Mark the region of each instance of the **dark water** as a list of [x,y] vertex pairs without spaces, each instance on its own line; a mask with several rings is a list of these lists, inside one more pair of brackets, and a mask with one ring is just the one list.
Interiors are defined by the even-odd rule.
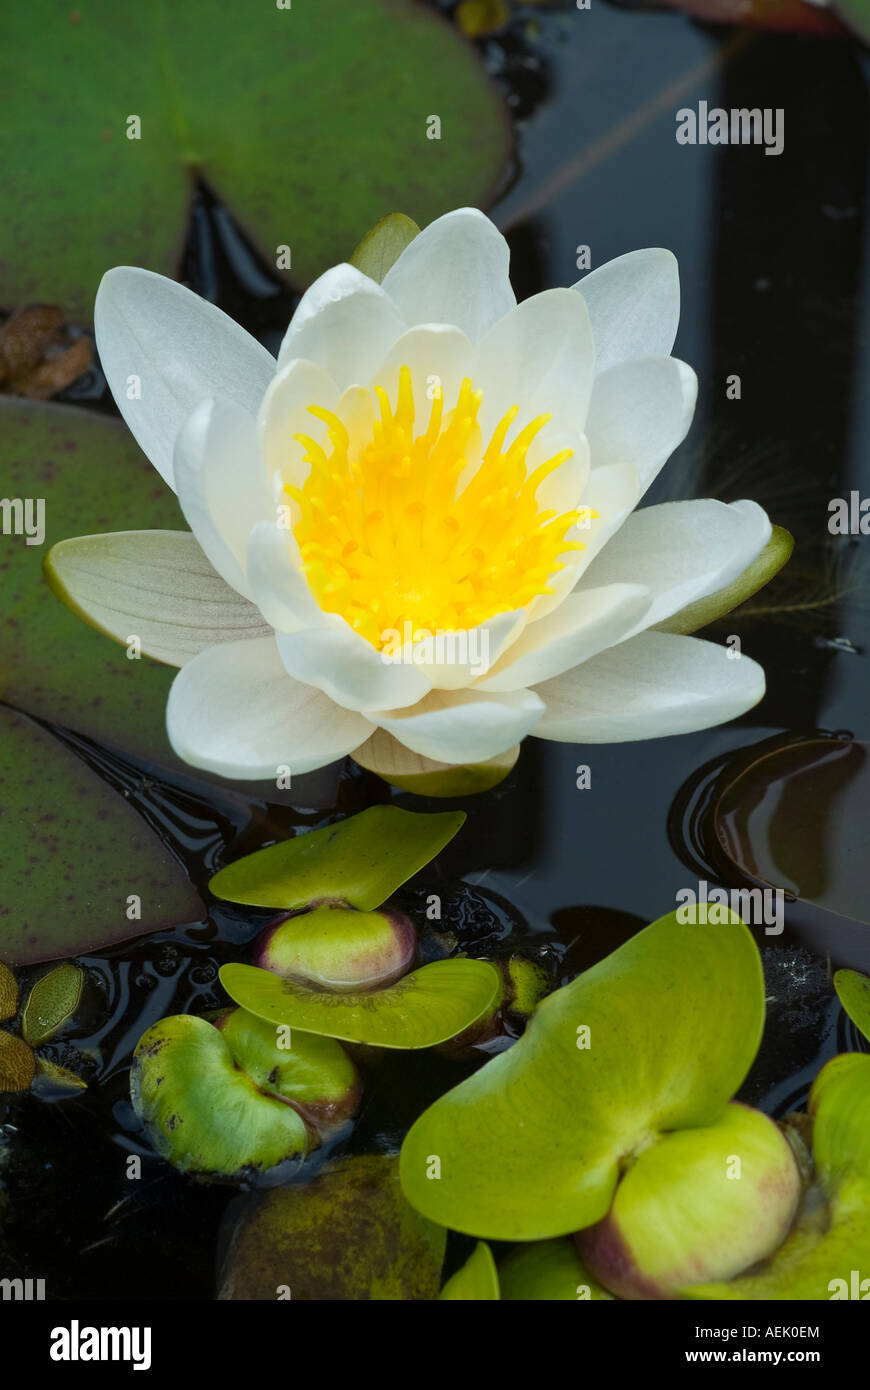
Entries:
[[[828,501],[855,488],[870,494],[867,243],[868,59],[847,42],[756,36],[703,28],[675,15],[633,14],[597,3],[588,11],[519,11],[508,34],[481,43],[486,62],[509,96],[517,125],[521,168],[493,214],[509,236],[518,295],[576,280],[576,247],[589,244],[594,266],[639,245],[668,245],[681,261],[683,313],[676,351],[696,368],[702,385],[695,424],[648,500],[698,495],[754,497],[797,536],[796,556],[784,577],[736,622],[744,648],[768,670],[768,695],[757,711],[725,728],[659,742],[584,749],[527,740],[519,766],[498,790],[463,804],[469,823],[424,879],[444,895],[441,937],[423,943],[429,955],[458,946],[485,955],[522,948],[564,982],[674,905],[676,891],[715,874],[697,827],[699,769],[720,769],[732,755],[777,734],[845,731],[867,739],[869,621],[866,540],[828,535]],[[128,1105],[127,1076],[131,1051],[143,1029],[168,1012],[215,1009],[223,1000],[216,973],[222,961],[239,957],[267,916],[213,904],[206,921],[149,937],[105,956],[82,958],[88,982],[78,1017],[51,1047],[56,1061],[71,1061],[92,1080],[86,1095],[54,1104],[31,1096],[0,1102],[0,1188],[12,1201],[0,1241],[4,1275],[45,1276],[51,1296],[212,1298],[218,1236],[233,1190],[195,1186],[152,1156]],[[833,998],[830,973],[843,958],[816,919],[812,932],[788,915],[782,937],[758,935],[768,982],[768,1030],[742,1096],[778,1115],[803,1102],[819,1063],[839,1049],[862,1045]],[[349,770],[312,788],[305,809],[272,811],[191,783],[171,785],[80,744],[80,753],[133,790],[135,802],[183,858],[199,885],[224,860],[328,814],[352,812],[389,795],[378,779]],[[182,276],[275,349],[296,301],[253,257],[225,211],[202,189],[194,211]],[[473,1066],[430,1054],[364,1059],[365,1094],[347,1151],[394,1149],[418,1111]],[[712,105],[785,108],[785,151],[777,158],[758,148],[680,147],[674,140],[674,111],[704,98]],[[110,410],[98,374],[69,396]],[[130,1153],[144,1156],[140,1183],[124,1176]],[[741,376],[742,399],[726,400],[725,377]],[[576,768],[591,767],[592,787],[577,790]]]

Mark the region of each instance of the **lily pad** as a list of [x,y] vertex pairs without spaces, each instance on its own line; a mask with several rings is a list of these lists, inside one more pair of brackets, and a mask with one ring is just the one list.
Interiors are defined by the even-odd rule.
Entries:
[[0,707],[0,841],[0,953],[9,964],[20,965],[75,955],[148,932],[201,918],[205,909],[182,867],[128,802],[47,731],[25,717]]
[[83,973],[79,967],[66,963],[55,968],[36,982],[31,991],[23,1012],[22,1023],[22,1035],[31,1046],[36,1047],[49,1040],[76,1010],[81,997],[83,982]]
[[[50,545],[71,534],[151,527],[177,530],[186,526],[177,503],[121,423],[72,407],[3,399],[0,403],[0,463],[6,496],[44,501],[44,543],[30,545],[22,534],[2,538],[6,622],[0,628],[0,698],[20,709],[147,758],[179,767],[165,733],[165,704],[175,670],[146,659],[128,659],[127,652],[84,623],[55,597],[43,578],[42,563]],[[53,792],[60,795],[64,784],[53,781]]]
[[589,1272],[581,1260],[572,1241],[564,1237],[515,1247],[498,1268],[502,1301],[613,1301],[613,1297]]
[[839,1000],[848,1016],[865,1037],[870,1041],[870,978],[855,971],[847,970],[840,970],[834,973],[833,981]]
[[794,547],[794,538],[785,528],[774,526],[768,542],[756,560],[731,584],[707,596],[688,605],[657,626],[657,630],[680,634],[691,634],[728,614],[766,585],[790,558]]
[[479,1242],[466,1262],[445,1284],[439,1296],[440,1300],[449,1301],[498,1301],[500,1297],[498,1273],[489,1246],[484,1242]]
[[[775,1256],[754,1274],[722,1283],[699,1285],[685,1291],[685,1297],[702,1300],[810,1300],[817,1301],[864,1296],[870,1285],[861,1291],[860,1282],[870,1272],[870,1055],[853,1053],[834,1057],[820,1072],[813,1086],[808,1107],[813,1123],[813,1150],[818,1186],[810,1192],[794,1229]],[[852,1292],[853,1271],[859,1271],[859,1290]]]
[[[407,1196],[425,1215],[454,1229],[486,1239],[532,1240],[566,1234],[597,1222],[607,1213],[625,1160],[665,1132],[713,1124],[744,1078],[759,1045],[764,1017],[764,990],[759,955],[749,930],[735,917],[722,925],[680,923],[673,912],[652,924],[600,963],[545,999],[537,1008],[521,1040],[430,1106],[409,1130],[401,1153],[401,1176]],[[430,1177],[437,1157],[440,1177]]]
[[250,855],[222,869],[210,880],[210,890],[218,897],[237,903],[292,909],[326,899],[338,899],[366,913],[381,905],[395,890],[427,864],[455,836],[466,817],[459,811],[426,815],[405,811],[393,806],[373,806],[334,825],[300,835]]
[[[169,274],[178,267],[187,226],[194,176],[204,176],[272,266],[282,245],[291,249],[293,277],[304,283],[347,255],[361,234],[391,207],[402,206],[421,226],[455,205],[486,200],[497,184],[510,150],[505,110],[469,44],[441,18],[402,0],[368,0],[363,6],[332,0],[283,7],[196,0],[170,7],[153,0],[131,7],[93,0],[79,11],[36,0],[5,13],[0,84],[17,123],[5,122],[0,151],[8,175],[0,249],[0,303],[61,302],[73,319],[89,319],[99,278],[108,267],[129,262]],[[440,119],[440,138],[426,138],[433,114]],[[20,130],[28,131],[27,158],[21,158]],[[58,162],[58,132],[63,132],[63,160]]]
[[220,1277],[219,1300],[364,1301],[416,1301],[437,1299],[447,1233],[421,1216],[405,1201],[399,1180],[397,1158],[369,1155],[344,1160],[329,1168],[304,1188],[280,1188],[250,1199],[232,1236]]
[[501,977],[495,967],[484,961],[457,958],[430,963],[384,989],[366,993],[332,993],[311,991],[297,982],[251,966],[234,963],[221,966],[220,981],[234,1002],[271,1024],[285,1024],[301,1031],[378,1047],[408,1050],[432,1047],[460,1033],[488,1011],[501,990]]
[[144,1033],[134,1053],[130,1082],[132,1103],[159,1153],[181,1171],[209,1180],[236,1181],[264,1175],[289,1158],[304,1156],[318,1142],[295,1105],[311,1106],[318,1070],[323,1072],[322,1102],[326,1107],[345,1081],[356,1096],[355,1069],[344,1072],[341,1048],[325,1049],[320,1038],[313,1043],[304,1035],[292,1038],[292,1048],[279,1051],[275,1029],[266,1030],[244,1016],[221,1029],[194,1015],[177,1015],[162,1020]]

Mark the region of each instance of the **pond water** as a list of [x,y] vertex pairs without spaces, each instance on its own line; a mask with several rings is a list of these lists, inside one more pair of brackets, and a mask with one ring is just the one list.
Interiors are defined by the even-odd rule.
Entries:
[[[797,537],[789,571],[735,620],[744,647],[767,668],[768,694],[756,711],[724,728],[658,742],[586,748],[527,740],[518,766],[500,788],[462,803],[469,823],[433,869],[445,900],[439,938],[425,943],[430,955],[464,947],[482,955],[523,949],[564,982],[675,905],[676,893],[710,871],[685,790],[703,770],[780,733],[841,732],[867,738],[869,615],[866,539],[828,534],[829,500],[870,491],[870,287],[867,276],[868,60],[852,43],[719,31],[671,14],[631,13],[594,1],[589,12],[519,10],[507,35],[480,41],[485,62],[511,98],[519,145],[519,167],[492,215],[509,236],[518,296],[577,280],[577,247],[587,245],[595,266],[637,246],[669,246],[680,260],[684,308],[675,352],[698,370],[701,391],[694,427],[655,485],[650,502],[690,496],[753,497]],[[168,1012],[212,1010],[224,1002],[216,970],[240,955],[268,915],[214,904],[206,921],[149,936],[102,957],[80,958],[88,977],[82,1007],[49,1051],[57,1059],[83,1054],[91,1085],[83,1097],[54,1104],[32,1095],[0,1102],[0,1181],[12,1204],[2,1237],[3,1273],[47,1277],[53,1296],[111,1297],[122,1268],[125,1297],[213,1298],[216,1257],[234,1191],[191,1184],[153,1156],[129,1106],[127,1079],[131,1051],[144,1028]],[[830,980],[840,949],[790,918],[782,935],[758,935],[765,962],[769,1011],[766,1038],[741,1096],[777,1115],[802,1104],[819,1063],[839,1049],[863,1046],[834,999]],[[82,743],[80,754],[121,781],[181,856],[199,885],[224,860],[288,830],[388,798],[383,783],[354,769],[312,783],[301,811],[276,813],[118,761]],[[187,281],[275,349],[296,301],[253,257],[223,208],[203,189],[195,207],[183,269]],[[475,1065],[423,1053],[364,1060],[364,1102],[345,1151],[394,1150],[416,1114]],[[784,108],[785,152],[676,144],[675,111],[703,100],[720,107]],[[66,398],[113,411],[97,376]],[[143,1155],[142,1181],[126,1181],[125,1159]],[[399,795],[401,806],[441,809],[444,804]],[[726,377],[741,377],[741,399],[726,399]],[[411,910],[423,890],[413,884],[400,897]],[[590,767],[591,788],[577,788],[580,764]]]

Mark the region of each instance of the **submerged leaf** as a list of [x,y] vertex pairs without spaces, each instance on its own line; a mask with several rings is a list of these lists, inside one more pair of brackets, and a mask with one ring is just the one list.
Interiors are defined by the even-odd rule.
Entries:
[[484,961],[457,958],[430,963],[388,987],[368,993],[332,993],[311,990],[297,982],[248,965],[232,963],[220,967],[220,981],[234,1002],[271,1024],[285,1024],[301,1031],[378,1047],[406,1050],[432,1047],[460,1033],[487,1012],[501,991],[501,976],[493,966]]
[[[649,926],[596,966],[541,1002],[520,1041],[431,1105],[408,1131],[401,1153],[401,1177],[409,1199],[433,1220],[480,1238],[530,1240],[570,1233],[602,1219],[609,1207],[625,1157],[666,1131],[713,1124],[744,1078],[759,1045],[764,1017],[764,989],[759,955],[751,934],[741,922],[682,924],[674,912]],[[439,1155],[441,1176],[437,1183],[426,1176],[430,1155]]]
[[366,913],[381,905],[394,891],[432,860],[456,834],[466,818],[463,812],[444,812],[427,815],[405,811],[395,806],[373,806],[336,824],[302,834],[237,861],[218,872],[209,883],[214,895],[232,902],[287,909],[302,907],[326,898],[338,899]]
[[24,1009],[22,1020],[22,1032],[26,1041],[34,1047],[48,1041],[75,1011],[80,1001],[83,983],[83,974],[80,968],[71,964],[62,964],[39,979],[33,987]]
[[281,1188],[250,1199],[233,1234],[221,1274],[218,1298],[223,1300],[362,1301],[416,1301],[437,1299],[447,1232],[420,1216],[405,1200],[399,1181],[396,1158],[376,1154],[341,1160],[303,1188]]

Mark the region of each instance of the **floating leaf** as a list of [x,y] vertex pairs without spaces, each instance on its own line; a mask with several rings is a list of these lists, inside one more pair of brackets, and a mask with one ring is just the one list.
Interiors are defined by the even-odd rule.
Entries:
[[380,220],[366,235],[359,244],[350,259],[352,265],[378,283],[383,281],[387,273],[404,250],[420,231],[420,227],[410,218],[401,213],[392,213]]
[[849,1017],[866,1039],[870,1040],[870,979],[860,973],[849,970],[840,970],[834,973],[833,982],[841,1004]]
[[233,1001],[268,1022],[347,1041],[403,1050],[432,1047],[464,1031],[490,1008],[502,988],[499,972],[488,962],[459,958],[430,963],[386,988],[368,993],[338,993],[317,992],[258,968],[231,962],[220,969],[221,982]]
[[433,859],[464,824],[465,813],[457,811],[426,815],[406,811],[394,806],[373,806],[334,825],[306,833],[250,855],[222,869],[210,880],[210,890],[218,897],[237,903],[292,909],[326,898],[338,899],[366,913],[381,905],[393,892]]
[[774,526],[771,536],[761,553],[735,581],[719,590],[686,606],[656,626],[657,630],[680,634],[690,634],[728,614],[762,588],[785,565],[794,548],[794,538],[785,528]]
[[[182,867],[129,804],[55,738],[24,717],[0,708],[0,844],[0,951],[7,961],[21,965],[73,955],[203,916],[203,905]],[[140,918],[128,917],[130,895],[139,897]]]
[[437,1299],[447,1232],[420,1216],[406,1201],[400,1187],[396,1159],[374,1154],[345,1160],[328,1169],[304,1188],[280,1188],[250,1199],[233,1234],[221,1274],[218,1299],[225,1300],[357,1301],[416,1301]]
[[701,1285],[683,1291],[687,1297],[702,1300],[826,1300],[862,1296],[870,1287],[851,1292],[852,1271],[870,1272],[870,1055],[853,1053],[833,1057],[818,1075],[812,1089],[808,1109],[813,1122],[813,1149],[817,1177],[826,1205],[819,1206],[819,1188],[811,1189],[794,1229],[775,1256],[754,1274],[726,1282]]
[[479,1242],[466,1262],[445,1284],[439,1296],[443,1301],[498,1301],[500,1297],[498,1275],[489,1246],[484,1242]]
[[35,1048],[49,1040],[75,1011],[80,1001],[83,983],[83,973],[79,967],[67,963],[57,967],[37,981],[31,991],[24,1009],[22,1020],[22,1032],[25,1040]]
[[[181,1171],[212,1180],[240,1180],[263,1174],[289,1158],[306,1154],[316,1143],[294,1103],[328,1112],[330,1101],[350,1086],[356,1098],[355,1071],[337,1045],[325,1048],[322,1039],[311,1040],[302,1034],[293,1037],[290,1050],[279,1049],[277,1033],[244,1016],[224,1022],[222,1029],[190,1014],[165,1018],[144,1033],[136,1048],[130,1080],[131,1096],[136,1113],[145,1124],[158,1152]],[[315,1097],[317,1072],[321,1073],[322,1089]]]
[[[456,205],[483,202],[496,186],[510,150],[505,109],[469,45],[445,20],[402,0],[369,0],[362,6],[327,0],[284,8],[193,0],[168,8],[154,0],[127,9],[107,0],[92,0],[81,12],[58,7],[53,0],[33,0],[29,7],[9,6],[4,17],[0,86],[17,121],[5,122],[0,151],[7,172],[5,210],[0,237],[0,303],[62,302],[73,319],[89,318],[99,278],[111,265],[136,264],[171,275],[179,263],[188,224],[193,175],[202,174],[272,266],[282,245],[291,249],[293,274],[305,283],[346,256],[360,234],[391,206],[403,206],[422,225]],[[441,139],[427,139],[428,115],[440,114]],[[21,131],[27,131],[27,159],[21,158]],[[58,162],[58,133],[63,132],[63,160]]]
[[14,1016],[17,1010],[18,988],[17,981],[11,970],[0,961],[0,1023]]
[[[671,912],[539,1005],[521,1039],[427,1109],[407,1134],[401,1154],[401,1176],[407,1196],[425,1215],[454,1229],[487,1239],[538,1239],[572,1232],[600,1220],[607,1213],[625,1157],[664,1132],[713,1123],[743,1080],[757,1050],[764,1020],[764,987],[758,951],[747,928],[735,917],[723,925],[680,923]],[[427,1163],[432,1155],[440,1157],[440,1181],[427,1180]]]
[[13,1092],[26,1091],[30,1086],[35,1074],[36,1061],[33,1051],[22,1038],[0,1029],[0,1092]]
[[476,795],[491,789],[503,781],[515,766],[520,750],[520,744],[482,763],[467,765],[451,765],[428,759],[406,748],[385,729],[378,729],[363,745],[354,751],[353,758],[362,767],[402,790],[420,795],[442,798]]
[[37,1072],[36,1085],[42,1078],[47,1084],[47,1089],[51,1091],[56,1090],[62,1093],[73,1093],[87,1090],[87,1082],[74,1072],[42,1056],[38,1056],[36,1060],[37,1064]]
[[502,1301],[613,1301],[613,1297],[589,1272],[581,1260],[571,1239],[559,1238],[515,1247],[498,1268]]

